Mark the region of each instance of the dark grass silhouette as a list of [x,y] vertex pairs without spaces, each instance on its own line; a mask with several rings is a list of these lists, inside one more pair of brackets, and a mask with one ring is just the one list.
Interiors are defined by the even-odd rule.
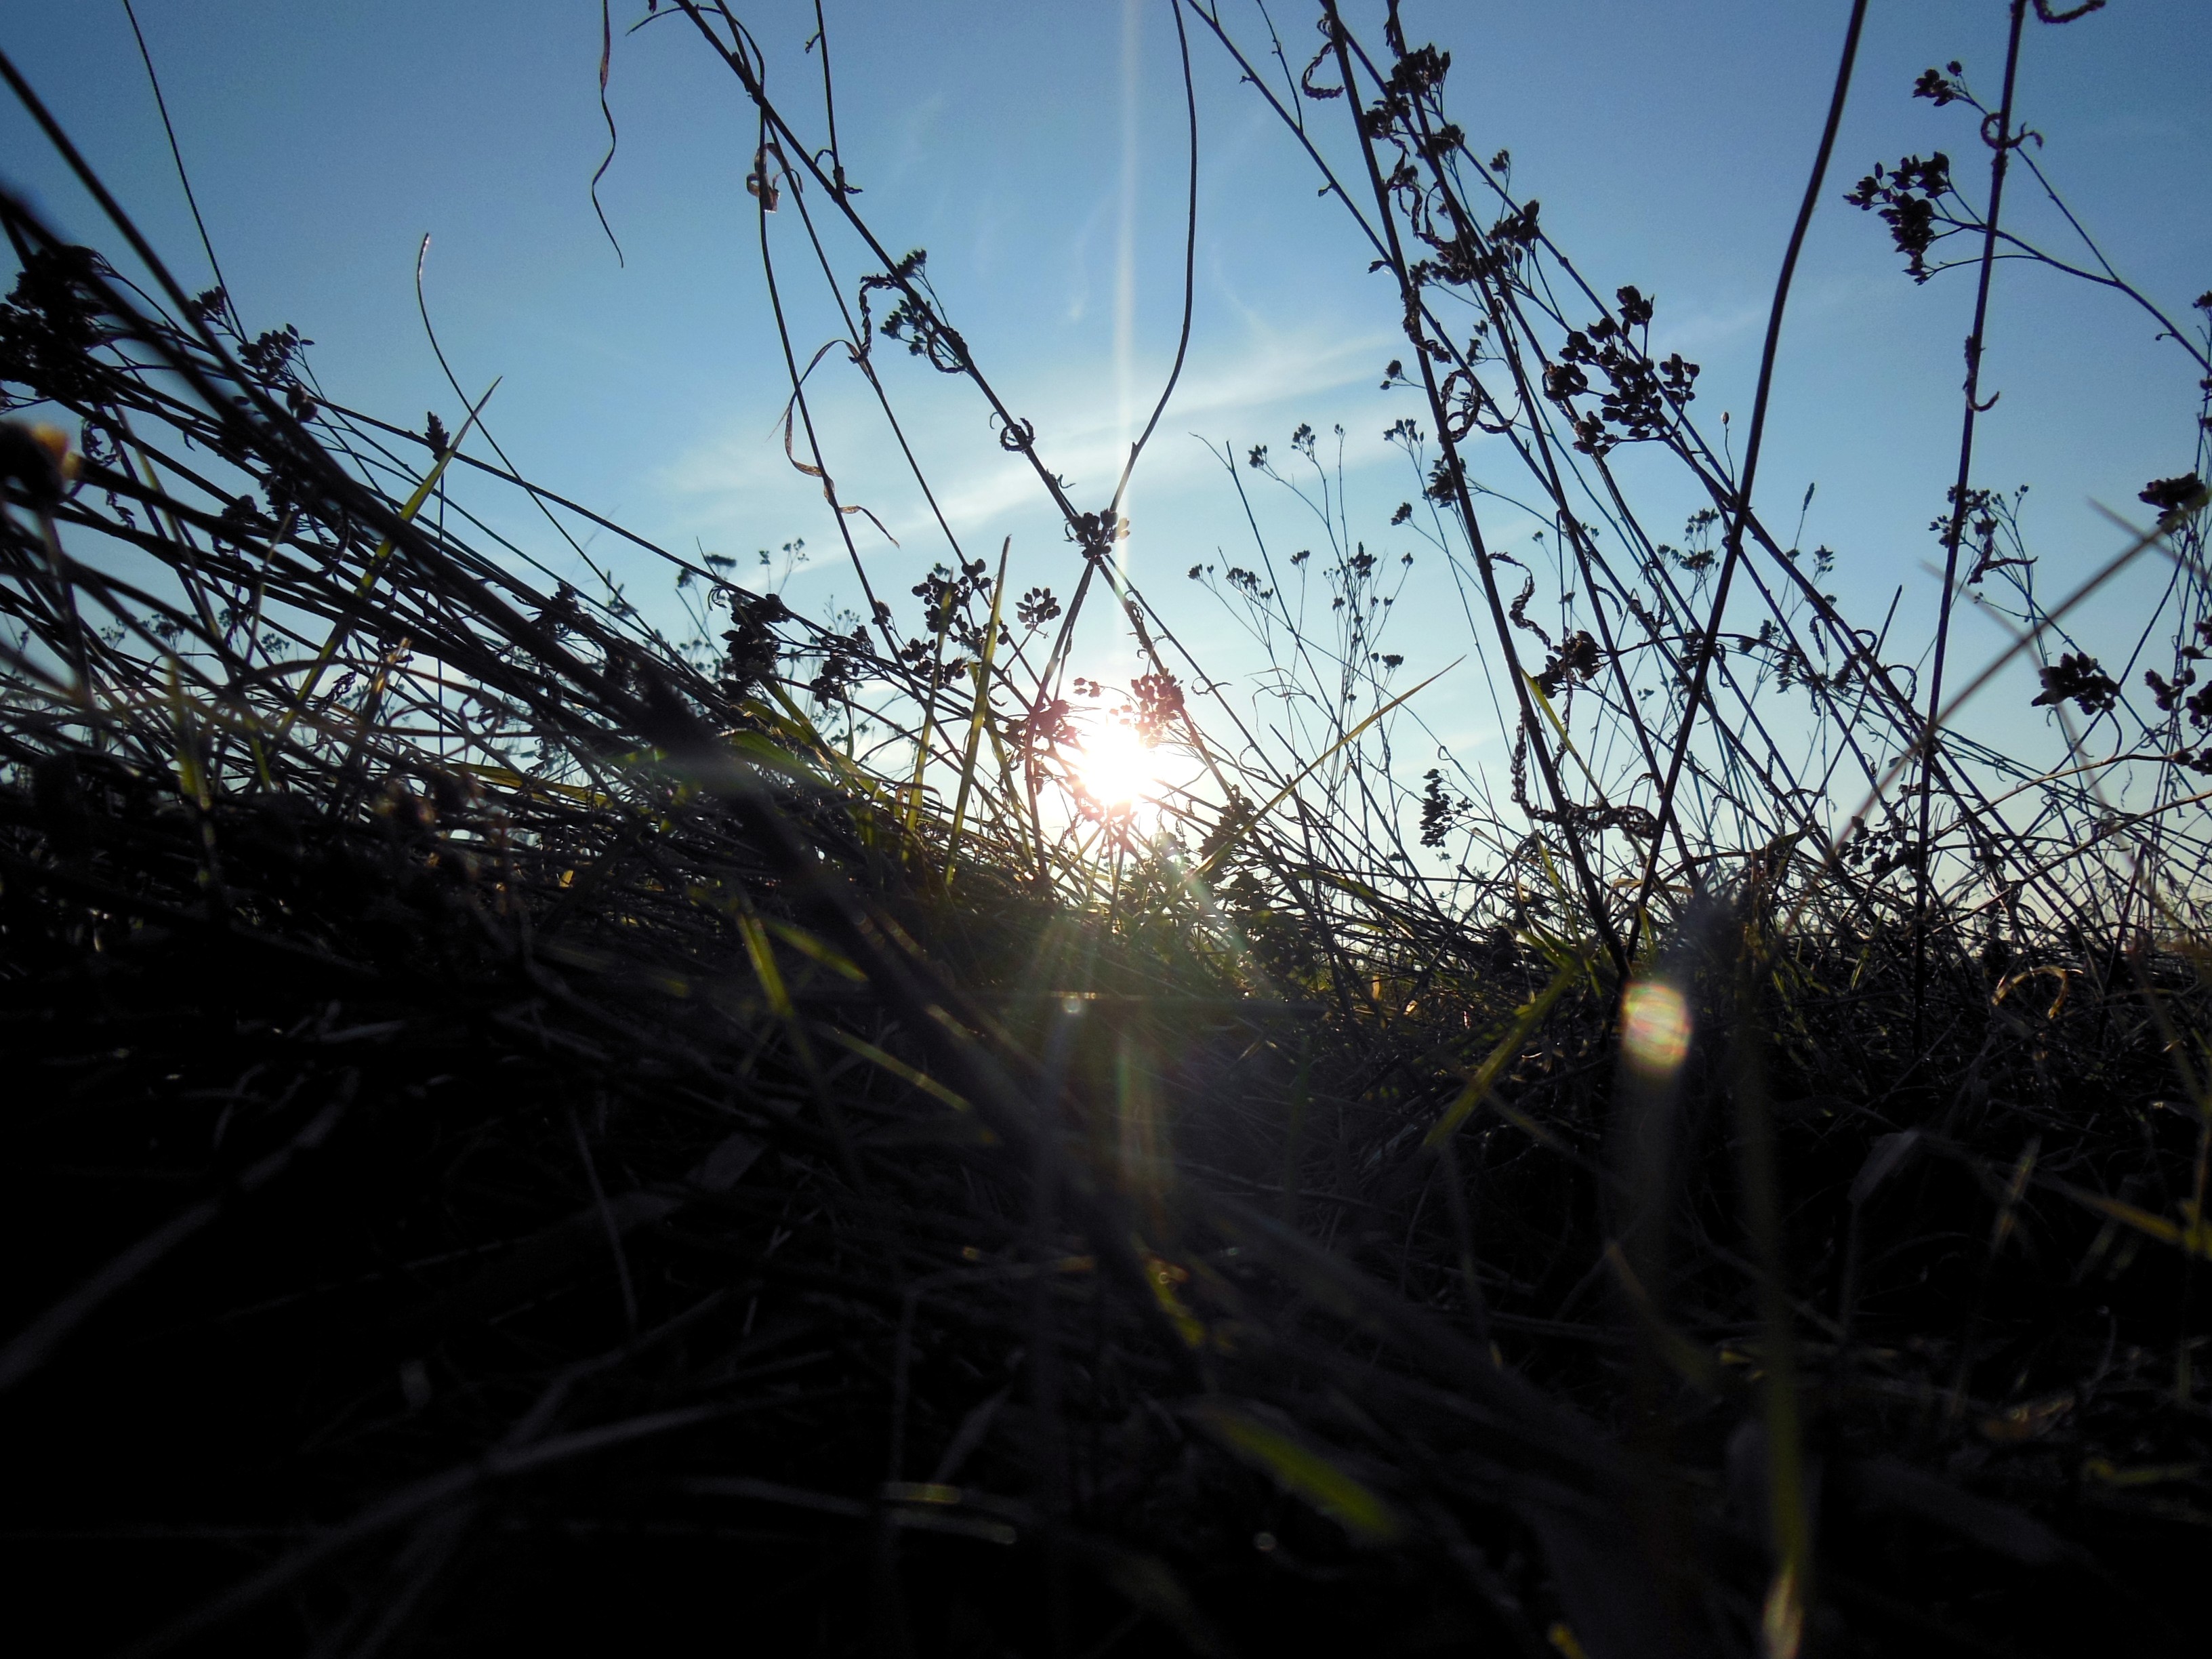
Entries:
[[[1694,366],[1655,356],[1642,295],[1601,302],[1442,115],[1443,59],[1388,29],[1376,60],[1324,6],[1320,54],[1255,82],[1326,168],[1336,118],[1370,189],[1339,188],[1399,277],[1424,416],[1401,436],[1517,702],[1512,800],[1393,759],[1381,588],[1312,432],[1229,475],[1308,492],[1334,529],[1326,568],[1259,551],[1217,585],[1276,653],[1289,736],[1255,735],[1112,564],[1121,503],[1074,503],[945,318],[921,260],[872,243],[834,151],[815,152],[764,94],[759,52],[726,11],[683,5],[760,112],[763,251],[835,215],[873,247],[845,353],[892,409],[882,338],[972,382],[1066,515],[1079,585],[1015,599],[964,552],[893,606],[823,626],[665,552],[700,637],[670,641],[622,596],[553,582],[470,514],[459,475],[582,510],[464,452],[484,406],[416,434],[346,409],[315,383],[295,332],[247,333],[220,295],[187,295],[116,215],[144,289],[0,198],[19,273],[0,323],[8,503],[0,548],[0,1006],[10,1068],[1,1498],[17,1639],[58,1652],[467,1652],[541,1646],[1063,1655],[1311,1648],[1643,1654],[2186,1651],[2208,1507],[2203,936],[2188,920],[2203,833],[2180,781],[2117,829],[2095,773],[2043,777],[1934,724],[1760,519],[1750,485],[1690,425]],[[1480,538],[1480,493],[1454,447],[1479,427],[1508,439],[1591,602],[1588,628],[1547,635]],[[1079,787],[1086,700],[1202,765],[1156,835]],[[2128,697],[2002,558],[2005,503],[1978,497],[1949,540],[2023,593],[2049,698],[2117,722]],[[1632,441],[1674,453],[1714,503],[1686,550],[1643,535],[1605,458]],[[1753,706],[1778,680],[1874,797],[1842,830]],[[1062,687],[1072,629],[1103,592],[1152,657],[1127,692]],[[2178,653],[2202,609],[2196,480],[2115,560],[2172,557]],[[1718,591],[1737,580],[1771,604],[1771,627],[1725,650]],[[792,457],[823,475],[795,347]],[[1472,339],[1427,310],[1449,289],[1475,302]],[[1450,880],[1417,875],[1407,838],[1454,854]],[[1990,804],[2014,786],[2038,803],[2024,829]],[[2179,737],[2145,763],[2186,780]]]

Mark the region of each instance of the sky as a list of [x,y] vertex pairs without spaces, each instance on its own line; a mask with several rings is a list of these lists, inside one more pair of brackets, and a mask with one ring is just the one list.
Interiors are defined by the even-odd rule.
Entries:
[[[500,378],[486,420],[524,471],[666,546],[739,558],[803,538],[811,558],[785,584],[793,606],[819,616],[858,592],[819,489],[785,461],[776,419],[790,392],[745,185],[757,136],[738,88],[684,20],[618,4],[607,100],[621,137],[598,194],[620,254],[595,216],[590,182],[609,145],[599,100],[599,8],[586,0],[390,0],[355,7],[246,0],[137,0],[137,9],[216,254],[250,325],[297,325],[332,396],[408,426],[459,410],[416,318],[416,260],[447,356],[471,396]],[[1180,321],[1186,151],[1182,76],[1169,0],[826,0],[842,149],[860,209],[893,252],[921,246],[949,316],[1081,505],[1105,503],[1127,440],[1164,383]],[[1407,1],[1406,30],[1452,52],[1447,100],[1478,154],[1510,148],[1514,184],[1601,292],[1631,282],[1657,300],[1653,344],[1700,362],[1699,418],[1747,417],[1771,289],[1818,136],[1848,9],[1840,0],[1555,0],[1541,6]],[[1414,483],[1382,431],[1416,406],[1377,384],[1402,345],[1391,286],[1272,113],[1194,24],[1200,179],[1189,360],[1130,493],[1129,573],[1209,665],[1249,666],[1249,650],[1187,568],[1249,561],[1252,530],[1219,453],[1342,426],[1352,531],[1389,557],[1415,550],[1388,646],[1426,674],[1468,650],[1467,620],[1439,563],[1388,518]],[[1914,286],[1880,225],[1839,198],[1871,163],[1939,148],[1979,168],[1971,115],[1909,96],[1920,70],[1954,58],[1993,100],[2004,46],[2002,0],[1878,0],[1781,343],[1759,501],[1784,528],[1815,484],[1802,538],[1836,550],[1835,587],[1847,614],[1874,627],[1894,602],[1904,661],[1933,629],[1936,517],[1954,468],[1970,272]],[[2100,506],[2136,517],[2143,483],[2191,467],[2197,371],[2143,314],[2110,293],[2010,263],[1994,291],[1978,482],[2033,485],[2027,523],[2047,588],[2066,586],[2121,542]],[[2212,281],[2212,20],[2197,0],[2118,0],[2077,24],[2029,27],[2019,100],[2044,166],[2118,270],[2179,319]],[[58,0],[5,9],[4,48],[189,286],[210,280],[121,0]],[[991,558],[1012,538],[1013,582],[1073,587],[1079,560],[971,392],[889,349],[878,362],[965,555]],[[833,356],[808,383],[830,470],[895,540],[848,520],[877,587],[898,596],[947,551],[858,376]],[[0,175],[82,240],[115,241],[18,109],[0,109]],[[735,6],[769,54],[771,91],[820,135],[811,3]],[[801,359],[842,330],[788,210],[769,220],[782,299]],[[1447,746],[1503,753],[1492,701],[1464,673],[1422,695],[1430,726]],[[2084,613],[2083,638],[2124,658],[2150,591],[2124,585]],[[1311,538],[1297,503],[1247,473],[1260,523],[1279,551]],[[1660,534],[1696,504],[1659,468],[1624,468]],[[1109,678],[1135,672],[1127,641],[1097,627],[1078,659]],[[516,502],[497,521],[556,565],[580,566]],[[2012,188],[2023,232],[2060,240],[2055,215],[2016,172]],[[1970,665],[2004,643],[1998,628],[1970,613],[1954,649]],[[2001,687],[1988,718],[2030,742],[2045,722]],[[648,606],[667,579],[641,560],[599,545]],[[1273,5],[1295,64],[1314,49],[1308,7]],[[1525,550],[1532,523],[1501,508],[1493,544]],[[1263,44],[1254,0],[1224,0],[1224,17]],[[1340,156],[1342,104],[1307,106]],[[848,288],[862,266],[832,237]],[[1370,33],[1380,7],[1348,6]]]

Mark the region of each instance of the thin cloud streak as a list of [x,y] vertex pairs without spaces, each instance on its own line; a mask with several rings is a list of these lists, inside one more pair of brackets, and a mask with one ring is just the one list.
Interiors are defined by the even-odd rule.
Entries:
[[[1347,340],[1341,332],[1313,326],[1289,335],[1259,331],[1242,353],[1226,362],[1192,366],[1170,406],[1163,433],[1200,424],[1246,434],[1287,404],[1311,402],[1372,377],[1376,358],[1395,337],[1378,331]],[[955,533],[967,535],[1042,497],[1029,464],[993,444],[972,393],[951,381],[915,382],[886,361],[894,401]],[[718,435],[684,451],[654,476],[655,487],[687,507],[677,515],[697,528],[726,523],[734,511],[748,520],[803,513],[819,499],[819,485],[785,460],[781,422],[753,416],[733,418]],[[867,506],[903,543],[933,532],[934,523],[866,390],[848,378],[826,385],[817,377],[808,394],[842,501]],[[1082,493],[1107,493],[1126,453],[1119,402],[1069,389],[1097,385],[1097,377],[1072,368],[1034,376],[1048,395],[1010,399],[1036,425],[1039,456]],[[1215,465],[1194,445],[1168,442],[1150,449],[1139,471],[1150,488],[1187,480]],[[1165,360],[1139,371],[1139,380],[1165,374]],[[875,532],[855,522],[864,552]],[[972,441],[945,437],[972,428]],[[793,447],[805,458],[803,433]]]

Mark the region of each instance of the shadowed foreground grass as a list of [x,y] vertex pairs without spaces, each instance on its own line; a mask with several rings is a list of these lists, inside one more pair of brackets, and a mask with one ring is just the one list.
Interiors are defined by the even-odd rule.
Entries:
[[[9,406],[73,423],[62,440],[7,426],[0,763],[0,1019],[8,1060],[0,1444],[11,1647],[61,1652],[464,1653],[611,1646],[965,1655],[1370,1650],[1646,1655],[2188,1652],[2212,1507],[2204,1304],[2207,1012],[2200,939],[1938,912],[1789,836],[1658,885],[1630,985],[1563,859],[1577,819],[1502,844],[1481,904],[1450,909],[1413,881],[1316,864],[1299,773],[1224,790],[1196,855],[1097,810],[1060,835],[1038,796],[1064,732],[990,701],[1014,645],[980,565],[927,594],[935,654],[822,629],[702,568],[727,648],[687,653],[623,608],[530,576],[439,492],[468,432],[410,434],[330,404],[283,333],[247,337],[220,295],[147,298],[5,200],[22,272],[0,325]],[[866,757],[849,738],[864,693],[873,720],[951,744],[950,770]]]
[[[951,903],[920,845],[904,864],[869,843],[872,808],[702,756],[630,772],[638,808],[526,836],[461,777],[386,774],[363,805],[247,790],[203,806],[143,760],[15,730],[3,854],[10,1108],[7,1515],[15,1607],[82,1652],[150,1636],[182,1649],[473,1651],[530,1637],[709,1647],[724,1631],[806,1647],[1080,1652],[1125,1626],[1133,1648],[1242,1651],[1319,1635],[1407,1652],[1571,1631],[1593,1655],[1746,1647],[1768,1592],[1772,1505],[1801,1505],[1825,1649],[2069,1652],[2108,1640],[2179,1652],[2205,1517],[2202,1320],[2189,1301],[2203,1129],[2173,1088],[2160,1024],[2201,1029],[2201,988],[2179,959],[1941,960],[1941,1044],[1914,1064],[1900,935],[1813,928],[1772,949],[1756,890],[1698,919],[1668,961],[1696,1036],[1672,1073],[1621,1062],[1599,963],[1462,940],[1407,1012],[1310,982],[1294,1001],[1194,949],[1173,913],[1089,914],[973,866]],[[1492,1088],[1448,1139],[1470,1032],[1505,1035]],[[1802,1449],[1785,1480],[1769,1455],[1778,1409]]]

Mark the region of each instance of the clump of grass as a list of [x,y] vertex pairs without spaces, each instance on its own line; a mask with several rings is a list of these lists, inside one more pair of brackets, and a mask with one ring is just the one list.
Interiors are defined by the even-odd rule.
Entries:
[[[700,636],[664,638],[620,592],[571,590],[471,516],[459,471],[580,509],[463,451],[482,406],[411,434],[326,397],[287,331],[249,335],[220,295],[187,295],[138,243],[155,295],[0,199],[21,270],[0,327],[9,407],[74,426],[61,445],[9,426],[0,908],[13,1102],[0,1419],[15,1603],[82,1650],[386,1652],[734,1636],[824,1651],[1231,1653],[1330,1639],[1410,1653],[1498,1642],[1526,1654],[2182,1650],[2206,1510],[2204,946],[2141,866],[2118,908],[2065,840],[2095,808],[2078,781],[2049,780],[2043,830],[2005,834],[1974,773],[1860,644],[1771,646],[1875,784],[1912,769],[1959,810],[1941,855],[1910,811],[1830,839],[1722,654],[1707,570],[1793,564],[1687,425],[1682,371],[1619,419],[1538,392],[1503,421],[1554,505],[1563,556],[1644,633],[1544,637],[1495,568],[1465,471],[1409,428],[1439,545],[1480,595],[1522,717],[1511,806],[1391,764],[1392,670],[1340,497],[1330,638],[1304,624],[1272,565],[1225,595],[1285,647],[1273,689],[1309,713],[1292,744],[1209,732],[1185,687],[1209,684],[1111,562],[1120,513],[1061,503],[1085,569],[1065,602],[957,552],[913,597],[822,628],[712,565],[672,560]],[[1328,9],[1308,104],[1352,88],[1382,241],[1398,165],[1440,159],[1419,206],[1491,319],[1481,362],[1638,379],[1653,360],[1617,329],[1547,364],[1529,311],[1547,247],[1527,206],[1478,229],[1437,126],[1442,69],[1394,34],[1376,64]],[[1126,718],[1202,771],[1154,830],[1083,792],[1062,670],[1086,598],[1104,591],[1152,657]],[[1621,441],[1668,444],[1714,490],[1705,564],[1616,520],[1638,573],[1612,576],[1571,492]],[[795,141],[735,29],[714,39],[765,124],[757,203],[824,203],[866,234],[837,167]],[[989,389],[912,260],[882,251],[872,288],[921,356]],[[1434,431],[1489,394],[1440,339]],[[1571,769],[1610,729],[1657,794]],[[2162,533],[2196,581],[2195,522],[2179,500]],[[1418,875],[1407,836],[1451,849],[1452,879]],[[1803,592],[1780,626],[1844,627]]]

